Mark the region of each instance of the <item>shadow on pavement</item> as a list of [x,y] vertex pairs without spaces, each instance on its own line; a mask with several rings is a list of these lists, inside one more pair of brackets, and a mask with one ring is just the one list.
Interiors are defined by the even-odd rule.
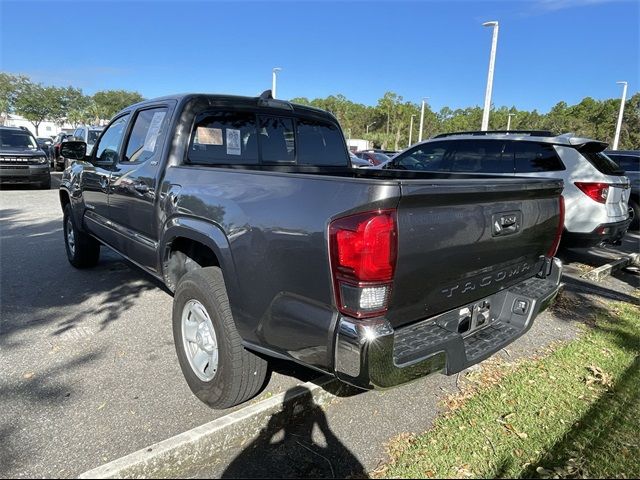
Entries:
[[343,478],[348,477],[367,478],[363,465],[335,435],[329,427],[325,413],[313,400],[311,392],[307,390],[299,397],[300,387],[286,391],[282,411],[273,415],[266,426],[255,439],[228,465],[221,478]]

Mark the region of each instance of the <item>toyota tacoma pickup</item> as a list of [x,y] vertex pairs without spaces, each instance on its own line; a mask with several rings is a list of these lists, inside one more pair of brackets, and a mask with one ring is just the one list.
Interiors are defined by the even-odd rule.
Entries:
[[394,387],[435,372],[453,374],[482,361],[525,333],[558,293],[562,266],[555,256],[563,225],[562,180],[363,169],[352,168],[343,134],[336,119],[325,111],[273,99],[268,91],[257,97],[193,94],[161,98],[136,104],[118,113],[102,133],[88,157],[85,143],[71,140],[62,145],[62,156],[75,160],[63,174],[60,191],[66,252],[70,263],[79,269],[96,265],[102,245],[111,248],[165,284],[173,294],[173,331],[178,360],[193,394],[214,408],[232,407],[254,396],[265,383],[269,357],[294,361],[364,389]]

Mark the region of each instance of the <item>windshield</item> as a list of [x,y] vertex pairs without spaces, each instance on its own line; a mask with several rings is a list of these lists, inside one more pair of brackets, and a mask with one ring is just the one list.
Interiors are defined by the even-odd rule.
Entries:
[[101,130],[89,130],[88,132],[88,136],[87,143],[90,144],[95,144],[101,132]]
[[22,148],[37,149],[37,145],[35,139],[29,134],[17,131],[0,130],[0,143],[3,148]]
[[380,153],[375,153],[373,154],[377,161],[381,163],[383,162],[387,162],[390,158],[390,157],[384,154]]

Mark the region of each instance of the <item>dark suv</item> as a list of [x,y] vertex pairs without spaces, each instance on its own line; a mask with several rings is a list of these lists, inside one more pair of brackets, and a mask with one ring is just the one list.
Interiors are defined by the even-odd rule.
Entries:
[[29,131],[20,128],[2,126],[0,130],[0,184],[34,184],[44,189],[49,189],[51,184],[50,166],[45,152],[39,148],[35,138]]

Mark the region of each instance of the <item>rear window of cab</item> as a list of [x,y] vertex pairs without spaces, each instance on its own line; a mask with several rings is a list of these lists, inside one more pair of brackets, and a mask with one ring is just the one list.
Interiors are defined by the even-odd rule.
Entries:
[[248,165],[284,165],[345,166],[349,165],[345,143],[341,132],[335,124],[314,119],[257,114],[250,112],[212,111],[198,115],[191,133],[187,158],[187,162],[193,164],[219,166]]

